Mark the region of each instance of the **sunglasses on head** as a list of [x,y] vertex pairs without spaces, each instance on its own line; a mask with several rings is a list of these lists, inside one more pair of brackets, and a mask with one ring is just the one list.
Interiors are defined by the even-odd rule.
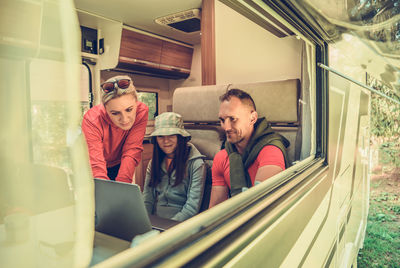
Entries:
[[118,88],[121,89],[126,89],[129,87],[131,80],[129,79],[123,78],[125,79],[118,79],[114,81],[104,82],[106,83],[101,84],[101,86],[102,90],[106,93],[112,92],[114,90]]

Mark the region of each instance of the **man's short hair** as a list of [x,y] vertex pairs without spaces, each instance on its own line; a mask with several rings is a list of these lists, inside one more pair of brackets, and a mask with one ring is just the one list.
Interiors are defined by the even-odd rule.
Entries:
[[237,97],[243,104],[247,105],[253,109],[255,112],[256,110],[256,106],[252,98],[248,93],[244,91],[239,89],[234,88],[228,90],[222,95],[219,98],[220,102],[227,101],[228,101],[232,98],[230,97]]

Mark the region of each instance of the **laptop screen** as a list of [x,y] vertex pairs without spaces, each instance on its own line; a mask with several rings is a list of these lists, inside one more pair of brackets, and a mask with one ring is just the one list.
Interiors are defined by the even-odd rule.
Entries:
[[95,230],[124,240],[130,241],[137,235],[145,233],[152,230],[151,224],[146,210],[144,204],[142,194],[138,185],[134,184],[130,184],[95,178],[95,203],[96,223]]

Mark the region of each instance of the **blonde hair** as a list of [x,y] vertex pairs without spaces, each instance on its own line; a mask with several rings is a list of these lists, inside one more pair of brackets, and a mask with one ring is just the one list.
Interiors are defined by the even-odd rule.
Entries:
[[133,86],[133,81],[129,76],[125,75],[119,75],[110,78],[105,82],[113,82],[120,79],[129,79],[131,82],[128,88],[127,89],[123,89],[117,88],[117,89],[107,93],[103,92],[102,98],[102,102],[104,105],[111,100],[120,97],[124,95],[130,94],[134,96],[135,100],[137,100],[137,94],[134,84]]

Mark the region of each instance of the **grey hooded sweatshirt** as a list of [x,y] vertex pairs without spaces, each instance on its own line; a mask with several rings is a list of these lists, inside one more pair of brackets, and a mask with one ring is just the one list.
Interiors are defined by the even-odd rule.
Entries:
[[161,167],[161,182],[154,188],[149,186],[151,170],[151,165],[152,161],[150,161],[147,167],[145,183],[143,192],[145,205],[148,213],[157,215],[157,216],[178,221],[183,221],[197,214],[199,211],[201,205],[205,181],[206,169],[203,158],[205,158],[205,156],[201,154],[193,144],[189,143],[190,151],[186,168],[186,176],[180,184],[174,187],[176,176],[175,169],[169,178],[165,162],[165,161],[162,162]]

